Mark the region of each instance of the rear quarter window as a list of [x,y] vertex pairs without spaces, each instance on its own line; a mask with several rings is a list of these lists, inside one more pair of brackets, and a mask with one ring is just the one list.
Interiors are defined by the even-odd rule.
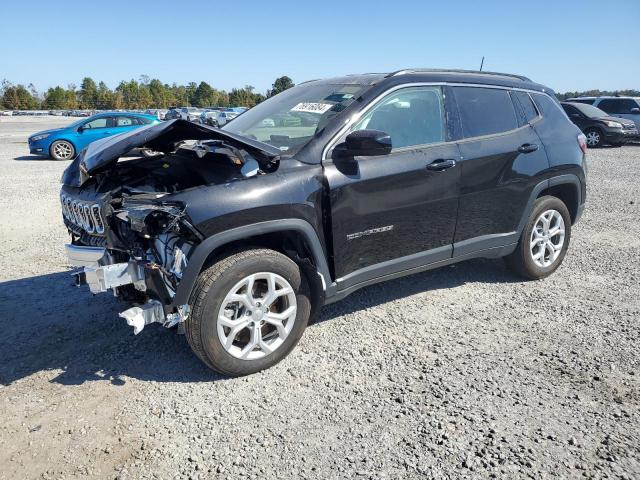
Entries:
[[553,100],[548,96],[544,94],[532,94],[532,97],[538,109],[541,113],[543,117],[554,122],[567,122],[569,121],[568,117],[560,105]]
[[494,134],[508,131],[518,128],[518,123],[513,103],[507,90],[475,87],[454,87],[453,89],[457,104],[464,137],[468,138]]

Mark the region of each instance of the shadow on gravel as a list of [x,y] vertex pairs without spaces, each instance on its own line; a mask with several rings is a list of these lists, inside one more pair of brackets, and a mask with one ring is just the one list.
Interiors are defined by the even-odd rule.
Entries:
[[[207,369],[192,353],[184,336],[168,331],[158,324],[148,325],[140,335],[134,336],[131,330],[117,314],[127,307],[110,295],[103,294],[92,297],[86,288],[75,288],[67,271],[0,283],[0,326],[2,330],[0,341],[0,384],[7,385],[35,373],[53,370],[63,371],[50,381],[65,385],[76,385],[91,381],[108,381],[115,385],[124,385],[127,376],[145,381],[168,382],[211,382],[224,378]],[[500,260],[474,260],[462,264],[422,273],[365,288],[354,293],[341,302],[323,308],[315,320],[316,324],[360,310],[429,290],[452,288],[471,282],[497,283],[522,281],[506,271]]]
[[75,385],[90,381],[109,381],[115,385],[123,385],[128,377],[160,382],[185,382],[212,381],[222,378],[207,368],[192,354],[184,336],[168,331],[158,324],[148,325],[140,335],[134,336],[131,330],[118,315],[126,306],[109,294],[91,296],[87,289],[74,287],[68,271],[0,283],[0,384],[6,385],[37,372],[62,369],[64,371],[50,381],[66,385]]
[[29,155],[25,155],[23,156],[15,157],[14,160],[19,161],[56,161],[47,156]]

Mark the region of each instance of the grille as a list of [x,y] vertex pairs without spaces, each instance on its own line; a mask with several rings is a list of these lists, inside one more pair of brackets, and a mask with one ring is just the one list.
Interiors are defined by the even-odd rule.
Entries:
[[628,130],[632,130],[636,129],[636,125],[634,124],[623,124],[623,129]]
[[67,221],[80,228],[90,234],[103,234],[105,229],[105,223],[101,212],[100,205],[95,203],[77,200],[62,193],[60,197],[61,201],[62,214]]

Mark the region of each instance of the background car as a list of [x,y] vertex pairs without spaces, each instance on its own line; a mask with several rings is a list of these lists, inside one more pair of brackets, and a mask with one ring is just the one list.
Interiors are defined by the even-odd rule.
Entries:
[[623,118],[634,122],[638,130],[640,130],[640,97],[612,96],[602,96],[600,97],[580,97],[568,99],[567,102],[573,102],[584,103],[592,105],[612,116]]
[[239,114],[233,111],[210,110],[202,114],[201,118],[201,122],[211,126],[217,127],[221,127],[225,125]]
[[95,115],[75,122],[66,127],[38,132],[30,136],[28,140],[30,154],[47,155],[56,160],[68,160],[73,158],[90,143],[99,139],[123,133],[142,126],[160,122],[155,116],[128,112],[109,112]]
[[200,116],[203,111],[202,109],[195,107],[171,107],[165,115],[165,120],[169,120],[179,118],[190,121],[200,121]]
[[617,117],[610,116],[605,112],[596,107],[585,103],[575,102],[562,102],[561,104],[571,121],[575,124],[582,130],[586,137],[587,146],[592,148],[601,146],[607,144],[618,146],[625,144],[630,140],[638,138],[638,131],[635,125],[632,121]]

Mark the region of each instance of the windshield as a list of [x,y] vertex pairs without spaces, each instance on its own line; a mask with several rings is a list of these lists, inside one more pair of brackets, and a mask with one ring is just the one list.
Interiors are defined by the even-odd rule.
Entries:
[[316,132],[324,128],[330,119],[343,110],[369,86],[350,84],[309,83],[296,86],[268,99],[242,114],[223,127],[224,130],[248,137],[276,147],[292,156],[311,139]]
[[574,103],[573,106],[586,116],[590,118],[595,118],[606,117],[610,115],[598,108],[591,105],[580,103]]
[[83,118],[74,122],[70,124],[63,128],[74,128],[86,122],[88,122],[95,118],[93,117],[89,117],[87,118]]

